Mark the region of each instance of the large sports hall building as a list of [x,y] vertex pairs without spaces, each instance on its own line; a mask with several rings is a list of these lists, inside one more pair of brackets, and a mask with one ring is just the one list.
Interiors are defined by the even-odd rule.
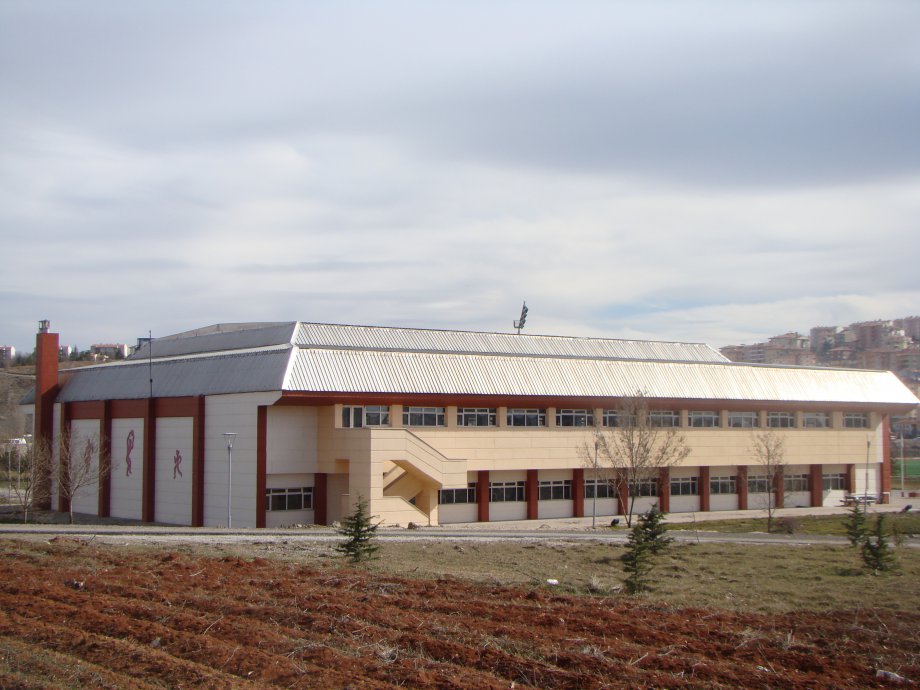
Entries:
[[[269,527],[296,524],[329,524],[349,512],[359,496],[385,524],[420,525],[616,514],[624,510],[624,494],[606,473],[597,479],[584,447],[593,447],[595,433],[614,425],[620,400],[642,393],[655,425],[679,428],[691,450],[683,463],[637,482],[638,511],[656,503],[665,511],[716,511],[763,507],[769,491],[781,506],[838,505],[845,493],[867,493],[884,502],[890,491],[889,416],[910,411],[919,401],[891,372],[737,364],[701,344],[315,324],[302,322],[221,324],[153,340],[125,361],[58,372],[58,336],[44,322],[37,339],[38,372],[35,393],[24,401],[34,416],[35,436],[55,445],[69,434],[71,453],[56,453],[50,475],[52,507],[67,510],[67,496],[57,489],[69,463],[81,461],[112,467],[72,498],[76,512],[194,526]],[[783,481],[767,482],[752,449],[753,434],[771,430],[786,438]]]

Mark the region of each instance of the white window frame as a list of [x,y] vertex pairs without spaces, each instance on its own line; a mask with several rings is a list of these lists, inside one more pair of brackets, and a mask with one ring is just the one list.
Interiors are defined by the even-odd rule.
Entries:
[[[300,510],[313,510],[313,503],[314,487],[296,487],[292,488],[266,488],[266,502],[265,506],[267,512],[276,512]],[[283,503],[284,507],[275,507],[275,503]],[[300,500],[294,500],[296,498]]]
[[694,496],[699,495],[699,479],[696,475],[691,477],[674,477],[670,479],[670,494],[673,496]]
[[659,483],[657,479],[649,478],[645,478],[628,482],[628,495],[639,497],[657,497],[659,494]]
[[676,410],[648,410],[648,421],[650,426],[660,428],[680,428],[680,413]]
[[592,409],[559,409],[556,413],[556,427],[594,427],[594,414]]
[[[613,498],[617,498],[616,481],[609,479],[598,479],[596,485],[598,490],[597,494],[597,498],[602,499]],[[594,495],[595,481],[587,478],[584,482],[584,497],[587,499],[593,499]]]
[[773,491],[768,475],[749,475],[747,479],[749,494],[756,494],[769,493]]
[[407,406],[403,408],[403,425],[407,427],[445,427],[445,407],[421,407]]
[[808,492],[810,489],[810,474],[788,474],[783,477],[784,492]]
[[342,428],[364,428],[364,413],[363,406],[357,406],[347,405],[342,407]]
[[795,428],[796,424],[795,413],[787,412],[767,412],[767,428]]
[[[512,427],[546,427],[546,413],[545,409],[528,408],[509,408],[507,411],[507,426]],[[514,423],[516,418],[524,423],[519,424]]]
[[385,405],[366,405],[364,408],[364,418],[365,426],[372,427],[383,427],[390,426],[390,413],[389,406]]
[[831,414],[824,412],[807,412],[803,414],[802,424],[804,428],[814,429],[819,428],[831,428]]
[[710,476],[710,494],[714,495],[737,494],[737,475],[732,475],[728,476]]
[[847,486],[847,473],[830,473],[822,475],[822,489],[827,491],[832,490],[846,490]]
[[729,412],[728,417],[728,428],[742,428],[746,429],[753,428],[759,428],[760,424],[759,413],[754,411],[746,412]]
[[490,482],[489,486],[490,496],[490,502],[496,503],[507,502],[522,502],[526,501],[526,481],[509,481],[507,482]]
[[865,429],[869,428],[869,413],[850,413],[844,413],[843,420],[843,424],[844,428],[854,429]]
[[688,426],[692,428],[713,428],[720,427],[721,424],[719,411],[688,411]]
[[[635,423],[635,415],[626,415],[615,409],[605,409],[603,413],[602,424],[606,427],[620,427],[620,417],[626,417],[629,423],[631,417],[633,427]],[[628,423],[624,426],[630,426],[630,424]]]
[[459,427],[493,427],[497,426],[497,412],[496,408],[477,408],[461,407],[457,409],[457,423]]
[[438,500],[439,505],[472,504],[477,502],[476,491],[476,482],[470,482],[466,488],[458,489],[439,489]]
[[559,500],[572,500],[572,480],[547,480],[539,482],[538,491],[538,500],[542,501]]

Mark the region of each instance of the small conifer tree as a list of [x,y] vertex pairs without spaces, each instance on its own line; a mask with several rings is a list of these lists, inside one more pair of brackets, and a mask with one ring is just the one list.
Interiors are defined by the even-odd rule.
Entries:
[[636,594],[648,589],[648,575],[653,566],[652,557],[663,552],[674,539],[667,536],[663,521],[664,514],[654,505],[650,510],[640,516],[637,522],[631,529],[625,552],[621,559],[627,574],[625,584],[628,594]]
[[346,540],[334,546],[336,550],[349,558],[351,563],[356,564],[373,558],[380,546],[375,542],[376,532],[380,523],[375,524],[367,509],[366,502],[360,496],[353,512],[342,519],[341,526],[337,531]]
[[885,534],[884,515],[878,514],[871,534],[867,534],[862,544],[862,556],[865,566],[876,572],[892,570],[896,565],[894,553],[889,544],[887,535]]
[[646,542],[651,553],[656,555],[662,553],[673,540],[667,533],[664,523],[665,514],[658,509],[657,504],[639,518],[639,526],[642,537]]
[[844,521],[844,525],[847,536],[852,546],[857,547],[861,545],[866,538],[868,526],[867,525],[867,519],[865,511],[859,506],[858,502],[854,502]]

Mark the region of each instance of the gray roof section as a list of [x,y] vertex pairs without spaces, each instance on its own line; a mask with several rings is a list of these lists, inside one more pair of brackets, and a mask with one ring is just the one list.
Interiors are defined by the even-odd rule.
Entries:
[[[155,338],[153,344],[153,358],[175,357],[184,355],[267,347],[291,343],[296,322],[276,322],[272,323],[253,323],[219,324],[174,335]],[[128,359],[135,360],[147,360],[150,355],[149,345],[145,344]]]
[[706,344],[533,335],[359,326],[305,323],[298,323],[293,343],[302,348],[368,350],[518,356],[587,358],[594,359],[629,359],[663,361],[728,362],[722,354]]
[[585,359],[540,357],[536,358],[428,353],[300,349],[285,383],[285,390],[323,392],[488,395],[503,396],[622,397],[642,393],[653,398],[818,402],[841,402],[916,405],[918,400],[891,372],[766,366],[749,364]]
[[[152,360],[153,393],[154,397],[173,397],[271,391],[281,391],[291,353],[290,346],[276,349],[167,360]],[[115,399],[139,399],[148,397],[150,393],[148,362],[124,362],[76,369],[64,383],[57,400],[63,402]]]

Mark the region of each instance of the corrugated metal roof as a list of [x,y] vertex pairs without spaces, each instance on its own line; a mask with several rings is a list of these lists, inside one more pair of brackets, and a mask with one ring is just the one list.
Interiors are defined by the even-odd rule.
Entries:
[[[237,350],[290,344],[296,322],[276,322],[274,323],[253,323],[219,324],[174,335],[153,339],[153,359],[193,354]],[[149,345],[145,344],[128,359],[135,360],[147,360],[150,354]]]
[[[153,391],[154,397],[172,397],[270,391],[281,391],[291,353],[290,347],[241,353],[165,360],[154,360],[152,364]],[[139,399],[148,397],[150,391],[148,362],[125,362],[73,370],[57,398],[58,402],[88,401],[112,399]]]
[[633,395],[640,391],[652,398],[820,402],[851,402],[916,405],[918,400],[891,372],[876,371],[781,367],[727,363],[649,361],[467,355],[433,353],[300,349],[284,383],[285,390],[327,392],[590,397],[617,397]]
[[306,323],[298,323],[293,344],[303,348],[330,348],[417,352],[434,352],[523,356],[568,357],[599,359],[631,359],[665,361],[728,362],[722,354],[706,344],[533,335],[341,325]]

